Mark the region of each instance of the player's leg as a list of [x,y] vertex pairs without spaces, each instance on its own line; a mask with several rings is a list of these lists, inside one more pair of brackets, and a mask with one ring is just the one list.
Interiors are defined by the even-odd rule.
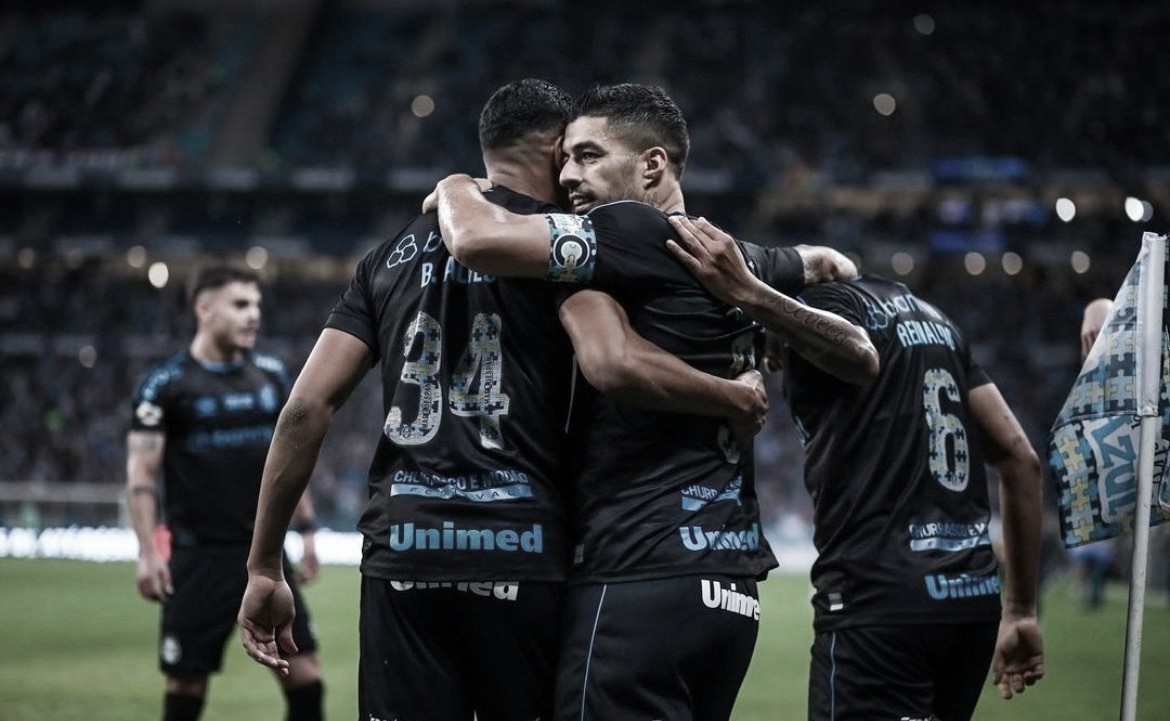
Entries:
[[287,709],[287,721],[320,721],[323,717],[323,705],[324,689],[321,679],[317,640],[313,632],[311,614],[295,579],[294,571],[286,557],[285,562],[285,575],[293,595],[296,614],[293,625],[293,636],[299,652],[294,656],[289,657],[289,675],[279,678],[286,699]]
[[683,668],[693,695],[695,719],[729,719],[753,655],[759,628],[759,604],[756,581],[750,578],[704,577],[692,580],[687,595],[697,596],[701,605],[694,604],[692,620],[687,623],[687,628],[703,628],[708,642],[695,644]]
[[164,707],[162,717],[163,721],[194,721],[199,718],[205,703],[207,687],[207,677],[181,677],[167,675],[165,685]]
[[811,651],[808,703],[808,721],[872,721],[876,719],[910,719],[914,721],[927,721],[932,718],[935,675],[935,656],[929,638],[932,627],[912,626],[875,627],[863,626],[816,633]]
[[754,584],[730,579],[707,579],[706,593],[718,601],[705,604],[703,579],[696,577],[677,578],[569,588],[566,616],[568,627],[557,679],[557,717],[565,721],[589,721],[620,718],[651,718],[672,721],[728,719],[751,656],[758,628],[754,604]]
[[462,642],[454,628],[457,611],[450,597],[454,592],[447,589],[422,590],[413,582],[395,582],[362,576],[360,593],[358,695],[359,719],[384,719],[407,718],[413,721],[472,721],[473,713],[465,675],[455,651]]
[[462,664],[468,669],[477,721],[529,721],[533,719],[551,719],[553,715],[553,697],[557,660],[561,646],[563,584],[530,582],[515,583],[484,582],[460,585],[462,613],[457,618],[464,638]]
[[232,558],[200,548],[176,548],[170,562],[174,592],[162,609],[159,654],[160,669],[167,677],[164,721],[192,721],[198,718],[202,710],[207,692],[209,675],[220,670],[225,645],[232,631],[242,589],[235,581],[237,576],[247,576],[233,572],[234,564]]
[[934,711],[938,717],[947,721],[968,721],[972,716],[982,692],[987,686],[990,666],[998,631],[998,620],[983,623],[965,624],[946,627],[948,643],[940,655],[936,680]]

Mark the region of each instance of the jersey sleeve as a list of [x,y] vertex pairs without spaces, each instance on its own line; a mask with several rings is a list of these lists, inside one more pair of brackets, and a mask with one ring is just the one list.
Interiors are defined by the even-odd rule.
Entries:
[[150,369],[139,385],[133,397],[130,430],[138,431],[166,432],[166,393],[168,386],[175,373],[169,366],[157,366]]
[[354,336],[366,344],[374,355],[374,362],[379,361],[380,347],[377,337],[377,317],[373,303],[370,283],[378,256],[378,247],[371,251],[359,262],[348,286],[326,320],[325,327],[342,331]]
[[634,201],[621,201],[596,207],[586,215],[547,214],[550,230],[550,260],[547,278],[553,281],[610,288],[650,283],[656,285],[693,285],[696,281],[666,247],[665,240],[677,237],[665,214],[649,205]]
[[787,295],[795,295],[805,288],[803,262],[798,251],[791,247],[765,247],[746,242],[740,242],[740,246],[749,267],[755,275],[772,288]]

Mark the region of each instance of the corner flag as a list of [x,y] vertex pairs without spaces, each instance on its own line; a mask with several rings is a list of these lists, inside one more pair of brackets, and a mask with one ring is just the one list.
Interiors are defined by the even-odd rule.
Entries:
[[[1063,543],[1069,548],[1116,536],[1133,529],[1136,515],[1139,498],[1138,468],[1142,417],[1157,416],[1153,426],[1153,496],[1170,501],[1170,488],[1163,481],[1170,438],[1170,404],[1167,397],[1167,382],[1170,378],[1170,350],[1162,312],[1166,304],[1165,268],[1167,237],[1145,232],[1141,251],[1118,293],[1105,324],[1085,362],[1052,429],[1048,459],[1058,481]],[[1170,511],[1154,503],[1149,515],[1150,526],[1170,519]],[[1143,379],[1148,390],[1143,398]]]

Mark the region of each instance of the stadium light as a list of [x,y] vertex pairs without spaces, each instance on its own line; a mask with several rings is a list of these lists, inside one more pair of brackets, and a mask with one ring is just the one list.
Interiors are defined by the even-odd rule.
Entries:
[[1125,200],[1124,206],[1126,215],[1132,222],[1139,223],[1143,223],[1147,222],[1152,218],[1153,212],[1152,206],[1148,201],[1132,196],[1128,196]]
[[145,247],[141,245],[134,245],[127,250],[126,255],[126,262],[131,268],[140,269],[144,267],[147,259],[147,252]]
[[262,270],[267,263],[269,254],[265,247],[257,245],[249,248],[245,255],[245,263],[254,270]]
[[935,29],[935,21],[931,15],[924,13],[920,13],[913,18],[913,24],[916,30],[921,34],[925,36],[932,35]]
[[1091,259],[1088,253],[1078,250],[1072,253],[1070,260],[1073,271],[1078,274],[1083,274],[1088,272],[1091,266]]
[[154,288],[160,289],[166,287],[169,280],[169,269],[166,263],[161,261],[151,264],[148,270],[148,280]]
[[1066,197],[1060,197],[1055,202],[1055,211],[1058,218],[1062,221],[1067,223],[1074,219],[1077,211],[1075,203],[1070,199]]
[[915,264],[914,259],[912,255],[903,251],[899,251],[894,253],[891,257],[890,262],[892,268],[895,273],[900,276],[906,276],[913,272]]
[[978,276],[985,272],[987,265],[986,257],[982,253],[976,252],[969,252],[964,257],[964,266],[969,275],[974,276]]
[[1014,252],[1009,251],[1004,253],[1001,259],[1001,265],[1006,275],[1013,276],[1018,274],[1022,271],[1023,265],[1023,261],[1020,255]]
[[413,99],[411,103],[411,111],[416,117],[421,118],[427,117],[433,113],[435,109],[435,103],[432,97],[426,94],[420,94]]
[[878,113],[884,116],[891,116],[896,110],[896,101],[892,95],[883,92],[875,95],[872,102],[875,109]]

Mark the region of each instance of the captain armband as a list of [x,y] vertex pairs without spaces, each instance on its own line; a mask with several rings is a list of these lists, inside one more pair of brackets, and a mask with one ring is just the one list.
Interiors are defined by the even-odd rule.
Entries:
[[545,216],[548,221],[550,230],[550,251],[548,271],[546,278],[551,281],[571,283],[584,283],[592,280],[596,266],[597,241],[592,221],[588,217],[569,214],[551,213]]
[[132,495],[143,495],[141,494],[150,495],[156,497],[158,496],[158,492],[156,488],[149,486],[135,486],[129,489],[129,493]]

